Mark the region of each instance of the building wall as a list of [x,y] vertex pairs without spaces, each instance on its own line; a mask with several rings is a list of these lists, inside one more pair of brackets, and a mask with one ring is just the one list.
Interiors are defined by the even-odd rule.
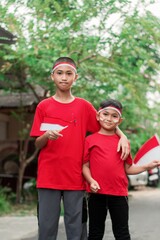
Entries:
[[6,140],[7,138],[7,132],[9,131],[7,131],[9,123],[9,116],[5,114],[0,113],[0,141]]
[[[0,141],[16,141],[20,139],[20,135],[19,133],[24,127],[24,123],[11,114],[1,113],[0,114]],[[27,114],[27,118],[24,120],[30,124],[32,124],[33,119],[33,115],[34,114],[31,113]]]
[[[18,159],[19,151],[19,143],[20,137],[19,133],[23,128],[24,130],[24,123],[20,120],[20,116],[17,109],[17,111],[16,116],[12,114],[12,110],[7,111],[6,109],[2,111],[1,110],[0,117],[0,183],[2,180],[4,181],[5,176],[2,175],[6,174],[7,177],[9,173],[14,175],[18,173],[18,167],[19,163]],[[36,160],[30,164],[32,165],[27,167],[26,172],[27,176],[32,176],[32,177],[36,176]],[[32,124],[34,113],[33,113],[26,111],[25,123]],[[33,141],[30,141],[29,149],[29,153],[34,151],[34,145]]]

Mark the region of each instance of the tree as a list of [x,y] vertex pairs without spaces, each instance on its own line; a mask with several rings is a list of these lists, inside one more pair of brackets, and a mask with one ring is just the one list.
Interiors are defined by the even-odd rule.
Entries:
[[[7,55],[6,48],[1,51],[0,59],[4,62],[3,71],[0,71],[0,77],[1,81],[12,89],[13,87],[6,74],[15,71],[16,82],[19,83],[14,87],[22,91],[29,89],[35,93],[35,86],[38,84],[45,89],[45,95],[54,93],[54,86],[50,79],[50,71],[52,67],[52,62],[60,56],[66,55],[74,58],[77,63],[78,67],[79,78],[73,90],[74,94],[87,99],[97,107],[100,101],[107,97],[115,97],[122,101],[124,108],[124,114],[127,120],[122,124],[122,129],[126,129],[133,143],[132,145],[134,154],[140,145],[155,132],[155,127],[159,131],[157,100],[152,107],[149,105],[148,94],[150,92],[154,93],[159,87],[158,79],[159,67],[159,28],[160,20],[153,16],[147,9],[147,5],[155,1],[144,0],[140,1],[122,0],[124,1],[110,0],[89,0],[85,1],[73,0],[59,0],[55,1],[47,0],[26,0],[25,2],[20,0],[6,0],[6,5],[0,4],[4,24],[12,32],[18,36],[18,40],[12,52]],[[138,10],[143,8],[143,12]],[[153,128],[153,121],[155,124]]]

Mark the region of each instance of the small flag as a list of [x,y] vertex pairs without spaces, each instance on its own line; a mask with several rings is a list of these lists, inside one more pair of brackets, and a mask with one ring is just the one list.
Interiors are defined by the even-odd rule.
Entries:
[[40,127],[40,131],[48,131],[46,130],[54,131],[52,130],[60,131],[68,127],[69,126],[64,126],[57,124],[43,123],[42,123]]
[[160,141],[157,134],[156,134],[153,136],[143,144],[136,154],[134,160],[134,164],[141,165],[151,162],[153,160],[160,160]]

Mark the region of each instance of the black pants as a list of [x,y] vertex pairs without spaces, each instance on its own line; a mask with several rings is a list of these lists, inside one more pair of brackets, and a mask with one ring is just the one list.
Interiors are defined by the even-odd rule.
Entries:
[[108,209],[110,214],[112,223],[112,228],[114,236],[116,240],[128,240],[132,239],[130,237],[128,223],[129,215],[128,217],[129,212],[128,203],[128,198],[124,196],[116,196],[97,194],[90,194],[88,202],[89,214],[89,235],[88,240],[102,240],[103,238],[104,233],[105,229],[105,222],[107,215]]

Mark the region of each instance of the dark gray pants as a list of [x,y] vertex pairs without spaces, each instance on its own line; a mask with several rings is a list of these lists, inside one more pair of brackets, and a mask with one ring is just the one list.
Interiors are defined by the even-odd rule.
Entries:
[[57,237],[59,220],[61,208],[61,199],[63,199],[64,209],[64,220],[67,238],[67,240],[81,240],[82,232],[82,206],[84,194],[84,191],[64,191],[48,189],[38,189],[38,196],[39,208],[38,212],[39,234],[39,240],[56,240]]

